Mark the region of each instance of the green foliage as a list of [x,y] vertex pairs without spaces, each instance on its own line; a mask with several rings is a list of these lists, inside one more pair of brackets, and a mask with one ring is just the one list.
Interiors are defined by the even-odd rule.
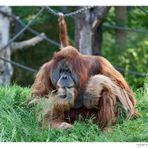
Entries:
[[[53,54],[55,52],[59,50],[59,47],[52,45],[45,40],[34,46],[33,46],[22,51],[17,51],[13,53],[12,58],[13,60],[17,62],[28,66],[38,70],[41,66],[45,62],[49,61]],[[58,21],[58,17],[51,15],[46,9],[42,14],[42,15],[38,17],[36,21],[31,25],[31,27],[39,32],[43,32],[47,35],[46,36],[55,41],[59,42],[59,32]],[[34,76],[32,73],[16,67],[14,67],[14,74],[12,80],[13,83],[16,83],[22,86],[28,86],[32,84],[34,80]],[[23,6],[25,7],[12,7],[12,11],[22,19],[24,23],[28,23],[38,11],[41,7],[27,7]],[[74,19],[72,18],[66,18],[68,25],[70,40],[72,43],[74,36],[74,27],[73,22],[74,24]],[[35,35],[26,30],[17,40],[18,41],[29,39],[35,36]],[[17,32],[21,30],[22,28],[18,23],[14,24],[12,23],[11,37],[12,36],[14,36]],[[52,7],[52,8],[57,10],[62,11],[61,8],[63,7]],[[70,8],[69,12],[74,7],[70,7]]]
[[[140,33],[127,32],[127,48],[122,52],[116,53],[116,43],[115,39],[116,31],[115,29],[103,27],[103,43],[102,50],[103,56],[105,56],[114,66],[121,67],[125,68],[126,70],[124,74],[129,83],[134,87],[139,87],[143,86],[144,78],[138,78],[133,75],[129,75],[126,71],[131,70],[141,73],[147,73],[148,61],[148,35]],[[47,43],[47,41],[43,41],[33,47],[27,48],[26,50],[20,51],[16,51],[12,56],[13,60],[20,63],[31,67],[38,70],[41,65],[49,60],[52,56],[54,52],[58,51],[59,47],[57,47],[51,44]],[[58,17],[51,15],[46,9],[41,16],[37,18],[37,19],[31,27],[39,32],[44,32],[50,38],[58,42],[59,42],[59,36]],[[148,26],[147,15],[140,10],[136,7],[128,7],[128,25],[130,28],[142,30],[147,30]],[[13,82],[18,84],[22,86],[27,86],[32,84],[34,80],[34,75],[30,72],[23,70],[19,68],[15,67],[14,69]],[[33,17],[38,11],[41,7],[12,7],[13,12],[17,15],[27,24]],[[75,30],[74,19],[71,17],[69,17],[65,19],[68,24],[68,31],[71,42],[74,43],[74,28]],[[115,15],[115,7],[111,7],[111,8],[104,22],[105,24],[114,25],[116,24]],[[15,22],[12,22],[11,36],[15,35],[22,27]],[[33,37],[34,35],[28,31],[26,31],[16,40],[21,41]],[[51,7],[54,9],[60,11],[64,11],[63,7]],[[67,7],[67,12],[71,12],[74,11],[74,7]],[[148,7],[144,7],[145,10],[148,10]]]
[[[108,28],[104,28],[104,33],[103,50],[103,54],[113,65],[117,67],[121,67],[125,68],[126,72],[125,70],[124,75],[125,77],[131,86],[136,87],[142,87],[144,83],[144,77],[140,78],[137,77],[131,74],[128,74],[128,70],[131,70],[140,73],[144,73],[144,74],[148,73],[147,66],[148,68],[148,35],[145,33],[127,32],[127,48],[123,51],[125,52],[120,52],[116,53],[116,49],[115,30],[113,31],[114,30]],[[128,26],[131,28],[139,30],[147,30],[147,26],[146,15],[137,8],[136,7],[132,7],[128,12]],[[107,20],[105,23],[110,24],[116,24],[115,19],[114,21],[115,15],[115,10],[116,9],[112,8],[108,15]],[[121,53],[120,55],[117,53]],[[139,21],[136,20],[141,20]]]
[[[128,70],[131,70],[140,73],[144,73],[144,74],[148,73],[147,69],[148,65],[148,41],[146,40],[146,36],[138,35],[137,35],[134,33],[132,33],[128,34],[128,46],[124,53],[120,55],[120,56],[115,53],[114,50],[110,50],[110,46],[113,48],[115,48],[115,40],[113,39],[111,39],[111,35],[107,33],[105,33],[106,37],[104,43],[104,50],[103,52],[106,58],[110,60],[113,65],[117,67],[121,67],[125,68],[126,71],[124,73],[125,78],[126,78],[130,85],[137,87],[142,87],[144,83],[144,77],[140,78],[141,77],[137,77],[131,74],[128,74]],[[108,48],[105,48],[106,47]]]
[[[148,22],[146,18],[147,18],[147,17],[146,13],[145,13],[138,8],[136,7],[130,7],[133,9],[129,10],[128,17],[128,26],[131,27],[136,28],[140,28],[142,30],[147,30],[148,28]],[[145,11],[147,11],[148,13],[148,7],[143,7]],[[138,20],[139,18],[139,22]]]
[[148,132],[147,134],[148,128],[148,82],[146,79],[145,88],[137,89],[136,94],[138,101],[137,107],[140,112],[142,116],[139,118],[131,120],[123,120],[119,123],[112,127],[112,131],[107,133],[101,131],[99,127],[95,124],[93,124],[91,119],[89,119],[85,122],[79,121],[74,122],[74,128],[70,130],[65,131],[52,129],[41,129],[35,115],[35,107],[29,108],[26,101],[30,98],[30,88],[22,88],[16,85],[9,87],[1,87],[0,90],[0,141],[11,142],[9,141],[18,142],[28,142],[35,141],[42,142],[40,141],[49,142],[72,142],[76,141],[87,142],[138,142],[144,142],[148,141]]

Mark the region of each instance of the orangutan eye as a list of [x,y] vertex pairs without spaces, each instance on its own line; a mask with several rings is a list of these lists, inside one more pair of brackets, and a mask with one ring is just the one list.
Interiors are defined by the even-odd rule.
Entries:
[[66,71],[64,69],[60,69],[60,73],[64,73]]
[[70,73],[72,72],[68,69],[66,69],[65,71],[66,73]]

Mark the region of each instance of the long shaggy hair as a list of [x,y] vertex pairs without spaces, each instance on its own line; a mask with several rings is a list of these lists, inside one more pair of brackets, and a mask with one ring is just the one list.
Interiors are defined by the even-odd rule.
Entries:
[[[108,60],[103,57],[99,56],[85,55],[80,53],[75,47],[69,46],[69,42],[67,32],[67,28],[66,23],[62,15],[59,20],[61,46],[61,50],[59,52],[55,53],[51,60],[44,64],[40,69],[36,76],[35,81],[32,86],[32,96],[35,98],[29,104],[41,102],[40,98],[44,97],[52,102],[52,106],[42,109],[44,110],[43,121],[46,121],[47,125],[49,125],[54,128],[67,129],[72,127],[71,123],[67,121],[67,115],[72,118],[80,113],[85,117],[94,114],[96,118],[96,123],[100,125],[102,129],[109,126],[111,123],[115,123],[116,118],[115,113],[115,109],[117,102],[120,102],[127,113],[127,118],[129,119],[133,116],[138,116],[139,114],[137,110],[135,109],[136,105],[136,100],[133,93],[131,89],[123,77],[113,66]],[[66,86],[66,88],[60,87],[57,85],[61,77],[61,72],[63,67],[67,67],[70,72],[69,76],[73,83],[72,88]],[[47,96],[53,91],[57,92],[51,97]],[[59,94],[65,94],[66,98],[61,98]]]

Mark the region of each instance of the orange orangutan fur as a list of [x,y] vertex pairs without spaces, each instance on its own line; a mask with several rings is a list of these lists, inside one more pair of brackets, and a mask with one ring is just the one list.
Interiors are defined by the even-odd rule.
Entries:
[[60,34],[59,38],[60,36],[61,46],[61,50],[64,46],[65,47],[69,45],[69,39],[67,33],[67,27],[63,14],[60,14],[59,23]]
[[133,116],[139,116],[139,114],[137,110],[134,107],[132,103],[128,97],[128,93],[125,89],[120,87],[113,81],[110,78],[103,75],[96,75],[92,77],[91,77],[88,82],[84,95],[84,106],[88,108],[98,108],[98,119],[101,124],[101,126],[106,127],[108,123],[109,123],[113,120],[115,120],[115,114],[114,112],[115,106],[119,101],[123,106],[123,107],[127,113],[127,118],[129,119]]
[[[47,108],[43,117],[48,125],[54,128],[67,129],[72,127],[71,123],[77,119],[78,114],[81,114],[85,118],[90,117],[92,114],[96,117],[95,121],[102,129],[108,127],[111,123],[115,122],[116,118],[114,110],[117,102],[120,102],[123,106],[123,107],[127,112],[127,118],[131,118],[133,116],[138,116],[139,114],[137,110],[135,109],[136,101],[132,91],[123,77],[112,65],[108,60],[103,57],[99,56],[84,55],[80,53],[77,49],[69,45],[69,40],[68,42],[66,23],[63,16],[61,16],[59,21],[60,29],[61,50],[59,52],[55,53],[51,60],[43,65],[36,76],[35,82],[32,86],[32,95],[35,99],[30,102],[30,104],[40,102],[43,96],[52,102],[52,107]],[[67,62],[69,66],[73,73],[74,73],[79,77],[80,85],[79,87],[74,86],[73,88],[66,88],[70,93],[73,99],[69,100],[58,98],[58,93],[61,93],[63,88],[58,88],[52,84],[51,75],[54,69],[56,69],[58,65],[63,59]],[[79,100],[83,102],[83,106],[75,108],[76,102],[79,98],[78,96],[82,96]],[[58,91],[55,93],[49,97],[49,94],[54,91]]]

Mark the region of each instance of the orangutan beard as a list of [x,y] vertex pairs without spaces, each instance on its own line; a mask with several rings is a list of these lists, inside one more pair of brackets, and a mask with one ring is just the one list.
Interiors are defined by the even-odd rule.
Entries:
[[57,90],[57,94],[54,98],[54,105],[57,106],[62,107],[63,109],[64,105],[66,109],[67,108],[69,107],[70,108],[74,106],[77,92],[75,88],[73,87],[69,88],[58,88]]

